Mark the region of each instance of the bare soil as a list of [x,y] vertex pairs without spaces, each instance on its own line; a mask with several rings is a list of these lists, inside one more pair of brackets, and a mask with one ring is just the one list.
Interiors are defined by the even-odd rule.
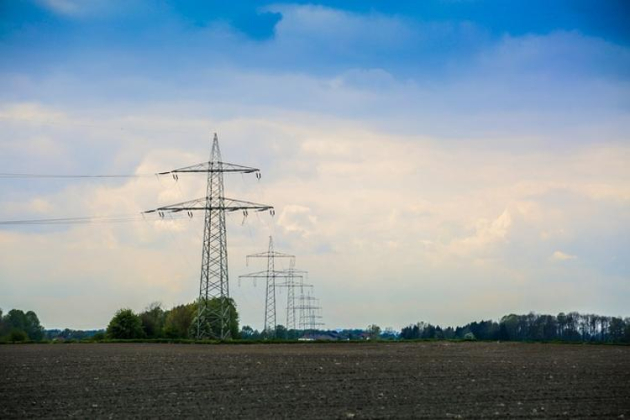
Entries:
[[78,417],[82,418],[159,417],[320,418],[491,418],[523,417],[532,418],[630,418],[630,347],[616,346],[497,343],[420,343],[229,345],[141,344],[0,345],[0,418]]

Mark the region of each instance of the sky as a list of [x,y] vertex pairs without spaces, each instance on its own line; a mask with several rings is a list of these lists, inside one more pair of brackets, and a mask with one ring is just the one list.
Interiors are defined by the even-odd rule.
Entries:
[[[224,161],[261,168],[262,180],[250,175],[226,175],[226,196],[274,205],[277,214],[230,214],[227,227],[231,294],[236,301],[242,324],[263,327],[264,285],[238,279],[239,275],[265,269],[262,261],[246,263],[245,255],[264,251],[271,235],[278,251],[297,255],[297,267],[308,271],[327,328],[364,327],[372,323],[397,329],[419,321],[451,326],[512,313],[577,311],[630,317],[630,39],[630,4],[623,0],[492,1],[480,0],[268,2],[0,0],[0,173],[89,174],[149,174],[207,161],[213,133],[218,133]],[[194,301],[198,293],[203,220],[199,215],[190,220],[146,220],[138,223],[40,226],[0,226],[0,308],[34,310],[46,328],[104,328],[116,310],[125,306],[139,312],[156,300],[166,307]],[[197,174],[178,178],[152,176],[117,179],[0,179],[0,220],[129,214],[205,196],[205,178]],[[287,291],[280,290],[278,316],[282,323]]]

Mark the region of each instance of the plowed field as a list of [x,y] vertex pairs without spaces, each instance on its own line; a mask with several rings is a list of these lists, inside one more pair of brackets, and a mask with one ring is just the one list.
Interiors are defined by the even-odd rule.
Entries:
[[296,418],[497,418],[516,417],[539,418],[630,418],[630,347],[612,346],[495,343],[412,343],[256,345],[116,344],[18,345],[0,345],[0,418],[79,417],[186,417]]

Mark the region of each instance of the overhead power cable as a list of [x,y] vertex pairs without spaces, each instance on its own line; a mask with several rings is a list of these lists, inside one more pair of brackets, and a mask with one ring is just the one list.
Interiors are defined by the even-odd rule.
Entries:
[[[0,221],[0,225],[63,225],[86,224],[111,223],[139,222],[142,221],[162,221],[165,219],[152,219],[146,218],[141,214],[129,214],[127,215],[105,216],[94,216],[80,217],[60,218],[38,219],[14,220]],[[167,220],[185,219],[191,216],[186,215],[174,215]]]
[[66,175],[62,174],[43,174],[21,173],[0,173],[0,179],[4,178],[7,179],[15,179],[38,178],[128,178],[151,177],[159,174],[95,174],[91,175],[83,174],[70,174]]
[[219,161],[215,162],[211,161],[172,170],[153,173],[119,174],[48,174],[26,173],[0,173],[0,179],[19,179],[42,178],[77,179],[78,178],[135,178],[171,175],[176,182],[180,173],[224,173],[229,172],[250,173],[254,173],[259,180],[261,178],[260,169],[256,168]]

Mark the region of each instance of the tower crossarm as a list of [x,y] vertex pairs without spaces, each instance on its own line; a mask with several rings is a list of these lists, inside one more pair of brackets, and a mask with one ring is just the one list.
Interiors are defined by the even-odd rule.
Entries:
[[[269,262],[273,262],[277,258],[288,258],[291,268],[295,263],[295,255],[278,252],[274,250],[273,239],[270,235],[269,240],[269,245],[268,250],[263,252],[252,254],[246,256],[246,265],[249,265],[249,260],[252,258],[266,258]],[[268,270],[272,266],[276,267],[274,263],[270,265],[268,263]]]
[[246,265],[249,266],[250,260],[250,259],[255,258],[267,258],[265,259],[273,258],[271,259],[280,258],[287,258],[290,260],[290,264],[295,260],[295,256],[293,255],[283,253],[274,251],[270,252],[265,252],[247,255],[246,258]]
[[195,211],[216,210],[228,212],[241,211],[248,211],[250,210],[258,212],[266,211],[268,210],[273,211],[274,207],[269,205],[262,204],[246,201],[233,199],[225,197],[219,197],[218,203],[223,203],[217,206],[210,204],[206,197],[197,199],[165,206],[143,212],[144,214],[153,213],[163,213],[168,212],[175,213],[183,211]]
[[307,279],[308,279],[308,271],[306,270],[301,270],[293,268],[283,269],[282,271],[300,278]]
[[278,271],[270,271],[264,270],[266,271],[262,271],[241,275],[240,274],[239,278],[254,278],[252,279],[261,278],[273,277],[278,278],[302,278],[301,276],[297,275],[290,274],[282,270]]
[[278,258],[282,257],[291,258],[295,258],[295,256],[293,255],[288,254],[275,251],[271,251],[273,252],[264,252],[252,254],[245,256],[248,258],[266,258],[272,256],[270,257]]
[[317,310],[321,308],[319,306],[309,305],[296,305],[295,308],[301,310]]
[[308,271],[304,270],[299,270],[292,268],[291,268],[278,271],[284,275],[281,277],[286,279],[285,283],[277,284],[277,286],[281,287],[285,287],[292,288],[290,287],[299,288],[313,288],[313,285],[304,283],[304,280],[308,278]]
[[307,284],[303,283],[300,281],[294,281],[288,280],[287,282],[281,283],[276,284],[277,287],[287,287],[304,288],[308,288],[312,289],[314,286],[311,284]]
[[224,162],[218,161],[219,162],[209,161],[185,167],[158,173],[158,175],[162,175],[182,173],[212,173],[216,172],[229,173],[256,173],[258,178],[260,178],[260,170],[257,168]]

